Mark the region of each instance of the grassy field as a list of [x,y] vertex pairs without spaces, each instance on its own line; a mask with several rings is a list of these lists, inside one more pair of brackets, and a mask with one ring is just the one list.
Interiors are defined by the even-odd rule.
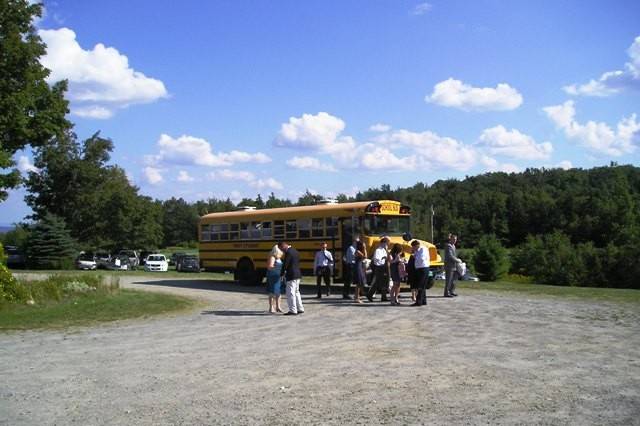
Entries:
[[[590,300],[606,302],[614,302],[633,303],[640,304],[640,290],[604,288],[578,287],[556,286],[508,281],[484,282],[467,282],[458,282],[458,288],[465,290],[496,293],[497,292],[502,292],[518,294],[528,297],[542,297],[581,300]],[[443,281],[438,281],[435,287],[440,290],[442,289]],[[432,292],[437,291],[432,288]]]
[[[459,281],[458,288],[465,290],[498,293],[509,293],[520,294],[527,297],[545,297],[582,300],[595,300],[611,302],[617,302],[640,303],[640,290],[603,288],[555,286],[531,283],[516,277],[507,277],[507,280],[492,282],[481,282]],[[222,281],[233,281],[233,274],[204,272],[200,273],[181,273],[171,270],[161,273],[138,270],[136,271],[82,271],[77,274],[116,276],[128,276],[157,277],[158,279],[175,278]],[[439,295],[443,290],[443,281],[436,281],[435,286],[429,291],[429,295]],[[307,276],[302,278],[302,285],[315,285],[315,277]],[[22,273],[33,273],[37,274],[46,273],[58,273],[61,271],[15,271],[18,276]],[[402,291],[408,291],[404,286]],[[341,286],[341,282],[334,285]]]
[[101,275],[88,275],[75,273],[54,275],[37,280],[19,276],[17,284],[13,286],[13,300],[9,299],[0,301],[0,330],[17,330],[51,328],[63,328],[71,326],[83,326],[103,322],[149,316],[185,310],[195,307],[200,302],[187,298],[158,293],[120,289],[117,278]]

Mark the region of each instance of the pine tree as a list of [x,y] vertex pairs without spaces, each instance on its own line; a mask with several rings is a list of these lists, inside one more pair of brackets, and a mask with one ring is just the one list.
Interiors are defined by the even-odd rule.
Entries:
[[76,252],[76,244],[69,232],[64,221],[58,217],[48,214],[34,226],[27,243],[27,258],[30,265],[37,269],[69,269],[72,265],[74,256]]
[[509,261],[507,251],[500,243],[493,234],[481,237],[476,248],[474,258],[474,266],[476,271],[480,276],[483,281],[495,281],[505,275],[509,269]]

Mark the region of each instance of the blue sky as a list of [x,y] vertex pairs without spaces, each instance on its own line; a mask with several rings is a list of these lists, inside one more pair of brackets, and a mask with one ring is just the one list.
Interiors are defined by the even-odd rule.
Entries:
[[[115,142],[112,162],[124,168],[143,194],[158,198],[182,197],[190,201],[212,197],[238,199],[271,193],[294,200],[307,189],[328,197],[386,184],[397,187],[500,170],[519,171],[529,167],[594,167],[614,161],[623,164],[639,164],[640,110],[640,2],[634,1],[472,1],[184,1],[45,1],[46,15],[36,24],[49,49],[42,62],[52,70],[52,80],[66,78],[70,80],[71,118],[81,139],[98,131]],[[0,224],[20,221],[30,211],[23,202],[24,190],[16,190],[2,206]],[[29,150],[15,155],[23,171],[32,167]]]

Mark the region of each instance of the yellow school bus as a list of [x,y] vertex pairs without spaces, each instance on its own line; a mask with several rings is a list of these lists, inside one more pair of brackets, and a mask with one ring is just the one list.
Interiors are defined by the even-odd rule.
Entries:
[[[335,259],[334,278],[341,279],[343,267],[342,259],[346,250],[357,235],[365,245],[370,256],[382,236],[388,236],[391,244],[402,243],[406,252],[410,252],[410,208],[396,201],[386,200],[344,203],[327,203],[309,206],[262,209],[242,209],[237,211],[206,214],[199,219],[199,251],[201,267],[208,271],[232,271],[236,280],[247,283],[261,282],[266,272],[266,262],[270,249],[279,241],[286,241],[300,252],[302,274],[313,273],[314,256],[321,242],[326,242]],[[428,247],[432,267],[442,266],[442,260],[433,244],[421,241],[422,246]]]

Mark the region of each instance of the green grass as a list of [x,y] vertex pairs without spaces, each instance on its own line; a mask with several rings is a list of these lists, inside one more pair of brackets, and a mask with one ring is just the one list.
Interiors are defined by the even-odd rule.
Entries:
[[175,271],[175,266],[172,264],[167,272],[148,272],[144,271],[143,267],[139,267],[137,270],[121,271],[101,270],[87,271],[71,270],[67,271],[53,270],[24,270],[16,269],[11,271],[16,277],[20,277],[23,274],[44,274],[48,275],[53,274],[76,274],[90,276],[98,275],[105,276],[117,276],[115,277],[126,276],[154,277],[161,279],[168,277],[175,278],[177,277],[195,279],[203,277],[208,277],[212,275],[224,275],[233,280],[233,274],[217,274],[202,272],[203,273],[181,272]]
[[[508,281],[487,282],[470,282],[468,281],[458,282],[458,288],[466,290],[497,293],[503,292],[523,295],[529,297],[547,297],[557,299],[598,301],[603,302],[628,303],[640,304],[640,290],[628,289],[558,286],[536,284],[521,282]],[[441,289],[443,282],[439,280],[435,287]]]
[[112,294],[90,293],[67,298],[60,301],[48,301],[34,305],[17,304],[3,305],[0,311],[0,330],[51,329],[64,328],[72,326],[83,326],[112,321],[126,319],[144,317],[190,309],[200,302],[191,299],[159,293],[129,290],[119,290]]
[[[463,290],[484,292],[520,294],[527,297],[545,297],[569,300],[587,300],[592,301],[633,303],[640,304],[640,290],[603,288],[555,286],[532,283],[529,278],[518,276],[508,276],[505,280],[494,282],[480,282],[458,281],[458,287]],[[216,281],[233,281],[233,274],[203,272],[199,273],[180,273],[173,271],[162,273],[145,272],[140,271],[82,271],[77,274],[124,276],[123,275],[162,279],[167,278],[204,279]],[[435,287],[430,290],[430,294],[441,294],[443,287],[443,281],[436,281]],[[315,277],[305,276],[301,283],[306,285],[315,285]],[[20,277],[20,272],[45,273],[57,273],[61,271],[20,271],[15,275]],[[335,285],[341,286],[341,282]]]

